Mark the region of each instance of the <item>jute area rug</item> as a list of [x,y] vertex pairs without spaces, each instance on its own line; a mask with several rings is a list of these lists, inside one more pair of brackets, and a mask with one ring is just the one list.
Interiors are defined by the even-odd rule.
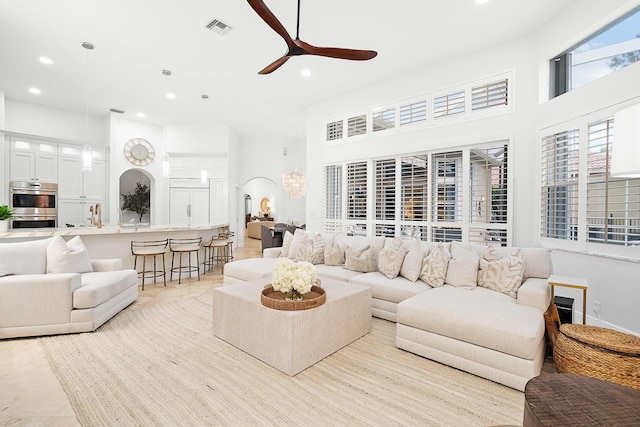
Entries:
[[155,305],[126,309],[93,333],[89,333],[43,337],[39,341],[53,369],[69,397],[79,420],[84,426],[161,426],[312,425],[369,426],[398,425],[486,426],[500,424],[522,424],[524,396],[520,392],[397,349],[394,345],[394,323],[372,318],[372,332],[293,377],[288,376],[214,336],[211,324],[212,313],[211,296],[182,297]]

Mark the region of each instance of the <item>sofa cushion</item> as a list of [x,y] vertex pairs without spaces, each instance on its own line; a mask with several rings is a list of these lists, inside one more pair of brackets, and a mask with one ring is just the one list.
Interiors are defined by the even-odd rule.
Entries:
[[407,250],[403,245],[402,239],[398,237],[394,239],[389,243],[386,243],[384,248],[380,253],[378,257],[378,270],[386,276],[387,278],[392,279],[398,276],[403,265],[403,264]]
[[94,271],[88,252],[79,235],[67,242],[60,236],[54,236],[47,248],[47,262],[46,273],[82,273]]
[[[299,228],[295,230],[293,239],[291,243],[287,257],[290,259],[299,259],[300,254],[299,253],[301,246],[303,242],[307,237],[306,231]],[[303,251],[307,249],[304,246]]]
[[447,247],[444,243],[439,242],[431,248],[427,257],[423,259],[420,275],[420,279],[430,286],[435,287],[443,286],[447,275],[448,266],[451,256]]
[[451,243],[451,258],[447,270],[445,283],[458,287],[467,288],[475,288],[477,285],[477,279],[479,264],[479,257],[472,245],[464,244],[455,241]]
[[294,237],[292,233],[288,231],[286,231],[283,239],[283,243],[280,254],[280,257],[288,257],[290,250],[291,244],[293,240],[293,236]]
[[516,356],[529,360],[533,359],[545,332],[545,327],[542,311],[535,308],[521,305],[508,296],[485,288],[477,287],[472,290],[465,290],[448,285],[418,294],[398,304],[397,315],[398,323]]
[[348,282],[369,287],[372,289],[372,297],[378,299],[389,301],[396,303],[400,302],[417,294],[426,290],[430,289],[430,286],[420,281],[413,282],[400,276],[391,280],[386,277],[380,272],[369,272],[371,273],[360,274],[349,279]]
[[320,264],[316,266],[317,275],[322,278],[326,278],[331,279],[342,281],[347,281],[352,277],[357,276],[362,274],[362,273],[345,269],[343,266],[332,266],[325,264]]
[[364,273],[377,271],[377,262],[374,250],[368,245],[362,248],[357,249],[351,248],[348,244],[345,248],[345,269]]
[[225,264],[224,269],[224,275],[227,276],[244,281],[254,280],[260,278],[267,277],[270,279],[273,268],[278,258],[253,258],[230,262]]
[[82,286],[73,292],[73,308],[80,309],[93,308],[109,300],[119,294],[133,285],[137,286],[137,274],[135,270],[118,270],[120,271],[100,272],[89,272],[81,275]]
[[510,254],[505,257],[501,257],[494,247],[489,247],[486,252],[483,258],[480,259],[480,269],[478,273],[478,286],[484,287],[511,296],[509,297],[516,298],[518,289],[522,282],[522,276],[524,265],[523,253],[521,249],[514,249]]
[[0,270],[7,274],[44,274],[46,271],[47,247],[52,238],[38,240],[12,243],[0,243]]
[[423,260],[428,252],[425,247],[422,241],[418,239],[414,240],[405,256],[400,272],[401,276],[413,282],[417,281],[420,275]]
[[324,258],[324,263],[328,266],[340,266],[344,264],[344,252],[342,248],[338,243],[333,245],[325,247]]

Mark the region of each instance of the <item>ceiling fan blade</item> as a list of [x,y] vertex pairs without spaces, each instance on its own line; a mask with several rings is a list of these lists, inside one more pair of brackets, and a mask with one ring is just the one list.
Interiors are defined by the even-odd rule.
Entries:
[[314,46],[300,40],[295,40],[294,43],[303,49],[305,54],[321,56],[341,59],[354,60],[369,60],[377,56],[377,51],[366,50],[348,49],[343,48],[321,47]]
[[268,74],[274,71],[284,64],[290,57],[291,59],[291,55],[285,55],[270,64],[258,73],[259,74]]
[[262,0],[247,0],[250,5],[259,16],[277,33],[284,39],[290,49],[295,46],[295,45],[291,37],[285,28],[282,24],[268,8]]

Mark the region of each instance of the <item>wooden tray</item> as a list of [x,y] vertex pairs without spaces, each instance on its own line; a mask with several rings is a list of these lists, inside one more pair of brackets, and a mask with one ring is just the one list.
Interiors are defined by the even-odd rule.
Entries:
[[261,303],[265,306],[273,309],[291,311],[304,310],[322,306],[326,301],[326,294],[323,288],[316,286],[312,286],[311,291],[302,295],[302,301],[285,301],[286,294],[278,291],[275,291],[271,285],[267,285],[261,294]]

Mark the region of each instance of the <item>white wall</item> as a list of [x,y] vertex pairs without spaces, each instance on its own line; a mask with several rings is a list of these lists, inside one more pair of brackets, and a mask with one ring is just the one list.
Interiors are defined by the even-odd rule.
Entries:
[[[306,201],[308,227],[320,228],[322,208],[321,197],[324,163],[364,159],[438,149],[508,138],[512,140],[510,158],[513,174],[514,213],[514,245],[531,246],[539,243],[539,202],[535,196],[539,191],[539,129],[628,99],[640,93],[640,63],[551,101],[540,104],[548,92],[546,85],[550,59],[582,39],[616,14],[620,14],[640,4],[639,0],[602,2],[595,0],[585,0],[581,10],[570,9],[533,35],[423,70],[308,107],[307,136],[307,152],[308,194],[318,194]],[[400,133],[332,146],[324,146],[325,124],[329,120],[421,93],[445,88],[508,70],[514,70],[515,110],[510,115],[430,128],[408,133]],[[555,274],[588,278],[589,284],[588,299],[588,323],[601,324],[640,334],[640,318],[637,314],[640,301],[640,260],[613,259],[608,257],[556,250],[552,254]],[[574,297],[575,319],[581,319],[582,303],[580,295],[563,288],[557,288],[556,294]],[[594,318],[592,301],[601,302],[601,319]]]

